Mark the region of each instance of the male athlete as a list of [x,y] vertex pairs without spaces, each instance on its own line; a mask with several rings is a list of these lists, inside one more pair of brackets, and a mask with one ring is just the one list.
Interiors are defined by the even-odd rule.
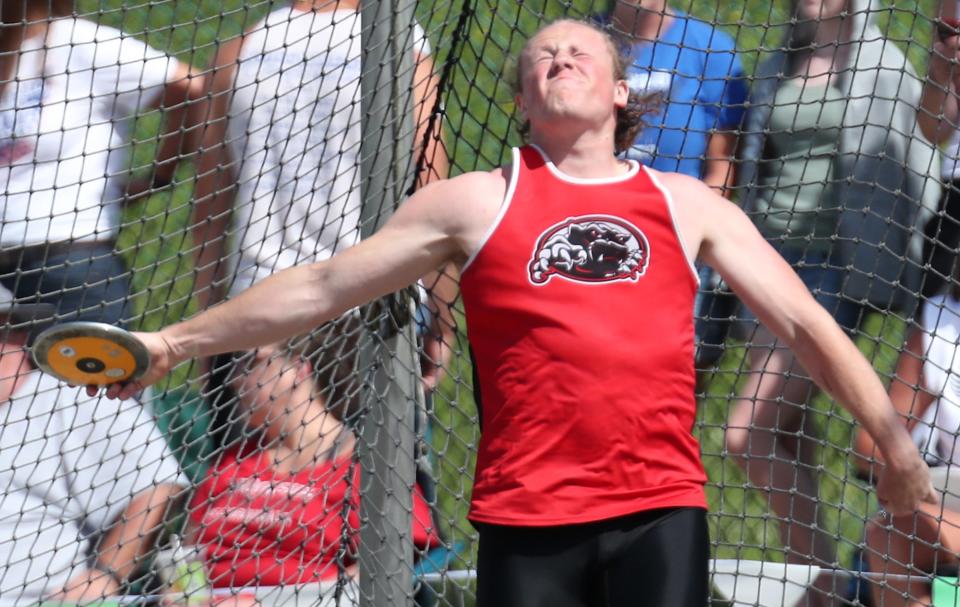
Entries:
[[[702,607],[708,598],[708,539],[703,469],[692,430],[695,418],[692,305],[698,282],[693,263],[698,259],[717,269],[759,318],[792,348],[818,383],[842,403],[875,439],[884,462],[877,495],[888,512],[904,513],[935,497],[926,468],[871,366],[739,209],[693,178],[649,170],[614,156],[632,137],[627,118],[637,118],[614,46],[605,33],[581,22],[561,21],[545,27],[529,41],[519,57],[517,104],[528,124],[530,146],[514,151],[512,164],[489,172],[473,172],[428,185],[411,197],[376,235],[324,262],[294,267],[268,278],[231,301],[157,333],[139,334],[153,355],[153,367],[141,382],[108,388],[109,397],[130,397],[188,358],[249,349],[304,332],[374,298],[400,289],[449,261],[462,268],[462,290],[482,398],[482,434],[470,517],[480,532],[477,599],[480,606],[586,605]],[[282,313],[275,306],[277,293],[285,293]]]

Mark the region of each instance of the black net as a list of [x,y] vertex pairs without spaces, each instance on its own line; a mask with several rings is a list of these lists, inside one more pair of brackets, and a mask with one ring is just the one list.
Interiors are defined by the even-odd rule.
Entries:
[[[698,419],[695,429],[707,477],[714,605],[955,604],[959,505],[950,477],[960,412],[954,363],[960,326],[955,262],[959,245],[957,8],[948,3],[854,0],[698,3],[473,0],[374,2],[249,0],[2,1],[0,37],[0,281],[7,294],[0,388],[0,604],[207,604],[211,596],[241,604],[474,605],[476,598],[477,531],[468,520],[481,418],[455,265],[307,333],[252,351],[190,361],[135,400],[92,398],[33,368],[23,349],[51,322],[92,321],[151,331],[187,318],[286,268],[328,259],[376,231],[407,196],[441,178],[503,166],[523,139],[514,99],[515,59],[528,37],[558,18],[586,19],[612,35],[627,57],[626,79],[633,92],[658,96],[658,106],[624,157],[701,180],[741,207],[875,367],[931,469],[943,502],[906,517],[887,517],[874,498],[879,453],[848,412],[815,385],[793,355],[708,266],[697,264],[700,284],[695,310]],[[289,295],[278,291],[272,305],[283,315]]]

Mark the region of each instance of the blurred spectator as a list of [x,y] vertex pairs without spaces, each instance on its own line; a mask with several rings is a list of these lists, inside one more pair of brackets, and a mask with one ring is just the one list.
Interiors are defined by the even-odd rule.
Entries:
[[[195,293],[201,308],[238,293],[270,274],[296,264],[321,260],[356,243],[360,238],[361,28],[360,0],[307,0],[282,5],[240,37],[220,44],[211,80],[212,102],[205,136],[193,216],[193,232],[197,269]],[[438,100],[429,43],[421,27],[414,22],[407,33],[414,51],[413,99],[414,159],[422,165],[418,185],[446,176],[449,164],[441,139],[440,115],[434,113]],[[423,279],[431,295],[429,303],[431,326],[424,339],[424,384],[428,392],[436,386],[454,340],[455,325],[451,309],[457,293],[456,274],[452,267]]]
[[[890,397],[929,465],[936,467],[960,466],[958,435],[960,431],[960,345],[960,283],[954,282],[946,293],[936,295],[923,303],[918,326],[911,331],[899,359],[890,390]],[[871,571],[887,575],[884,585],[873,584],[875,605],[928,605],[931,601],[930,575],[945,565],[956,565],[960,546],[960,512],[956,511],[956,496],[953,505],[922,504],[915,514],[891,517],[883,512],[868,524],[866,555]],[[881,466],[872,439],[861,429],[856,440],[857,463],[861,471],[876,479],[873,466]],[[910,582],[893,576],[915,575]]]
[[169,501],[186,484],[150,414],[139,402],[89,398],[80,389],[63,387],[56,379],[33,368],[26,346],[30,321],[53,315],[51,304],[14,304],[9,293],[2,293],[0,305],[2,324],[0,350],[0,487],[0,606],[35,604],[46,597],[76,603],[117,595],[150,547],[153,537],[161,527]]
[[[361,21],[358,0],[322,1],[295,1],[275,10],[240,37],[221,44],[215,60],[212,81],[213,102],[204,142],[211,153],[203,155],[194,216],[194,242],[198,249],[198,277],[195,291],[202,307],[219,300],[222,295],[235,294],[275,272],[294,265],[323,259],[358,242],[360,234],[360,139]],[[416,69],[414,79],[415,158],[423,157],[425,169],[421,182],[447,174],[447,160],[439,140],[439,124],[431,121],[437,95],[429,44],[422,29],[414,22],[407,34],[412,38]],[[224,278],[225,264],[232,273]]]
[[[927,177],[937,160],[937,152],[916,130],[922,85],[902,51],[886,39],[871,18],[877,13],[866,0],[795,1],[796,21],[786,37],[785,48],[760,65],[751,95],[742,141],[738,179],[746,210],[752,213],[759,229],[794,267],[822,305],[830,311],[841,326],[854,332],[865,310],[896,311],[909,317],[915,308],[920,279],[921,227],[938,203],[936,181]],[[769,490],[770,505],[778,515],[788,562],[833,564],[835,548],[825,527],[818,525],[816,432],[808,406],[817,390],[795,358],[749,311],[743,312],[751,369],[729,422],[726,443],[755,486]]]
[[922,296],[929,297],[942,291],[953,271],[952,267],[957,259],[957,250],[960,244],[960,134],[960,72],[955,63],[960,56],[960,37],[958,33],[960,9],[956,0],[946,0],[940,4],[939,17],[935,22],[931,58],[928,75],[923,88],[922,107],[917,120],[928,139],[939,145],[949,142],[944,151],[941,166],[941,176],[944,188],[938,215],[927,224],[925,231],[924,258],[931,265],[924,277]]
[[[334,580],[354,574],[359,525],[360,467],[354,456],[355,436],[339,417],[356,408],[359,386],[355,363],[359,323],[346,318],[322,327],[308,337],[294,339],[284,346],[245,354],[236,362],[219,404],[231,408],[234,425],[218,439],[225,448],[195,492],[189,514],[191,539],[205,551],[212,584],[218,587],[290,585]],[[422,549],[439,542],[427,504],[417,490],[414,496],[412,541]]]
[[[679,172],[701,180],[726,196],[734,182],[733,161],[747,93],[743,70],[735,51],[735,42],[730,36],[709,24],[668,6],[666,0],[617,0],[609,16],[609,23],[629,42],[631,63],[627,69],[630,88],[640,94],[661,93],[663,101],[655,115],[647,118],[645,127],[627,156],[662,171]],[[726,324],[715,319],[731,312],[720,307],[733,298],[716,298],[710,291],[718,288],[714,273],[708,267],[700,267],[701,290],[695,306],[698,368],[712,365],[721,356]]]
[[0,180],[4,186],[0,204],[0,281],[18,297],[53,303],[62,317],[116,323],[124,318],[129,289],[129,275],[114,249],[120,222],[121,205],[128,193],[123,177],[127,172],[130,123],[137,114],[160,104],[169,109],[165,133],[161,136],[154,177],[158,184],[170,180],[179,157],[187,98],[203,92],[200,80],[190,78],[187,66],[120,31],[74,16],[72,0],[1,0],[0,7]]

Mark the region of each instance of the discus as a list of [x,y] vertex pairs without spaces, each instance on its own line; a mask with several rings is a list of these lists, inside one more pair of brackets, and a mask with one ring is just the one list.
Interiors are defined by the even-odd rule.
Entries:
[[105,323],[77,321],[53,326],[38,335],[31,349],[32,357],[37,367],[61,380],[73,385],[90,385],[102,386],[139,379],[150,367],[150,355],[143,343],[126,330]]

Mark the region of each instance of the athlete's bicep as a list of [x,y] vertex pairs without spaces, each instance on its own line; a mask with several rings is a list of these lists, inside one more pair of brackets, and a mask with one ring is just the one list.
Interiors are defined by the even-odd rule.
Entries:
[[374,234],[329,261],[331,288],[342,293],[355,305],[408,286],[427,274],[450,262],[458,263],[463,257],[461,233],[465,222],[464,213],[459,208],[463,203],[455,199],[454,195],[460,189],[455,181],[444,181],[432,184],[417,193],[401,205],[387,223]]

